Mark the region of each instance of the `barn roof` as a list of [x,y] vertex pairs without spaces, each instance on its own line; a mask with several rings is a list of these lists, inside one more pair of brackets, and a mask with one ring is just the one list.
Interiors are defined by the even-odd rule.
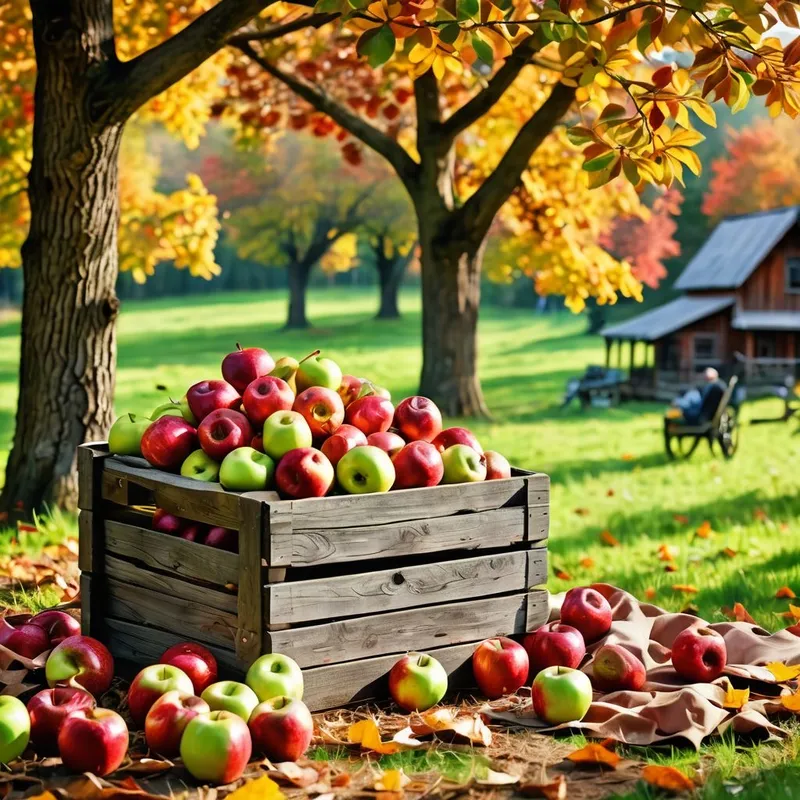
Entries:
[[733,329],[742,330],[787,331],[800,331],[800,311],[789,311],[776,310],[772,311],[739,311],[734,314],[732,325]]
[[674,288],[681,290],[731,290],[740,287],[797,221],[800,207],[796,206],[726,218],[718,225],[679,277]]
[[604,328],[600,333],[607,339],[625,339],[641,341],[654,341],[663,337],[692,323],[705,318],[732,305],[736,301],[732,295],[701,296],[684,296],[637,316],[620,324]]

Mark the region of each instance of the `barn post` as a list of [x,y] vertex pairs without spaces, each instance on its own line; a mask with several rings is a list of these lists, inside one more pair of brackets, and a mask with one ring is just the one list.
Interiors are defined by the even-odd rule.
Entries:
[[605,342],[606,357],[605,360],[606,368],[609,369],[611,364],[611,350],[612,340],[606,337]]

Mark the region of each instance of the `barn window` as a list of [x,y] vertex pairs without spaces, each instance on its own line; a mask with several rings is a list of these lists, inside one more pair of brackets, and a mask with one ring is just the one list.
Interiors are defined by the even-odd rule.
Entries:
[[787,290],[794,292],[800,292],[800,257],[794,256],[796,257],[788,257],[786,264],[786,282]]
[[698,371],[707,367],[719,364],[718,340],[716,334],[696,333],[693,337],[693,356],[694,368]]

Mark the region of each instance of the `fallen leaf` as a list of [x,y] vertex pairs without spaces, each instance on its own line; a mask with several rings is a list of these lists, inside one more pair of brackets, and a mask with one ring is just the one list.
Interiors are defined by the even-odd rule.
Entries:
[[626,462],[634,460],[634,455],[630,453],[624,453],[621,455],[621,459]]
[[460,714],[451,708],[443,708],[421,714],[419,720],[412,718],[410,726],[416,736],[434,735],[438,738],[450,741],[466,740],[468,742],[489,747],[492,741],[492,734],[479,714]]
[[797,678],[800,674],[800,665],[790,666],[780,662],[772,662],[766,665],[766,669],[771,672],[777,682],[786,682]]
[[406,775],[402,769],[394,769],[383,772],[376,781],[374,785],[375,790],[389,792],[402,792],[405,786],[409,784],[411,780],[409,776]]
[[579,516],[587,516],[590,514],[590,510],[586,508],[580,507],[574,509],[574,513]]
[[720,553],[730,558],[734,558],[737,554],[737,551],[729,547],[725,547]]
[[404,749],[402,745],[395,741],[383,741],[377,724],[374,719],[370,718],[358,722],[350,726],[348,730],[348,742],[360,745],[362,749],[369,750],[385,755],[397,753]]
[[690,584],[676,584],[671,587],[673,591],[682,593],[691,594],[697,593],[699,591],[698,588]]
[[784,695],[780,698],[782,706],[795,713],[800,713],[800,691],[788,695]]
[[661,544],[658,549],[658,559],[665,561],[673,561],[680,551],[676,548],[666,544]]
[[600,533],[600,538],[602,542],[608,546],[613,547],[618,547],[620,543],[612,534],[609,530],[605,530]]
[[789,614],[794,618],[800,620],[800,607],[793,605],[790,602],[789,607]]
[[695,532],[698,537],[705,539],[713,537],[714,533],[711,527],[710,521],[706,520],[701,523],[701,524],[696,530]]
[[281,762],[273,765],[275,770],[270,770],[270,777],[277,782],[282,781],[298,788],[306,788],[318,782],[320,778],[320,772],[312,767],[303,767],[294,762]]
[[227,800],[278,800],[285,797],[276,783],[270,777],[263,776],[246,783],[227,796]]
[[651,600],[655,599],[657,592],[654,587],[649,587],[645,590],[644,595],[646,599]]
[[615,491],[613,488],[609,488],[606,493],[607,498],[608,497],[612,497],[615,495]]
[[579,563],[582,568],[587,569],[592,569],[595,565],[595,561],[590,557],[586,556],[581,559]]
[[542,783],[536,783],[528,782],[519,786],[516,793],[521,794],[528,797],[545,798],[545,800],[567,800],[567,782],[564,775],[560,773],[554,781],[547,781],[546,775]]
[[572,579],[572,575],[564,570],[554,567],[554,573],[555,577],[559,578],[559,579],[568,581]]
[[349,786],[351,782],[351,774],[344,772],[340,773],[332,777],[330,782],[332,787],[337,788],[345,788]]
[[673,520],[682,525],[689,525],[689,519],[686,515],[680,514],[673,514]]
[[734,604],[733,609],[726,607],[722,607],[722,613],[729,619],[740,622],[746,622],[752,624],[757,624],[753,618],[741,603],[738,602]]
[[695,790],[695,784],[691,779],[674,767],[658,765],[647,765],[642,772],[642,777],[645,782],[649,784],[665,790],[677,793],[691,791]]
[[735,710],[739,710],[748,702],[750,694],[750,689],[748,688],[737,690],[729,683],[725,695],[723,702],[723,708]]
[[480,785],[495,786],[515,784],[519,782],[519,777],[504,772],[487,769],[484,777],[476,778],[476,783]]
[[795,599],[796,595],[792,589],[787,586],[783,586],[777,590],[775,597],[778,599]]
[[601,764],[609,767],[615,770],[621,758],[618,754],[608,749],[600,744],[591,743],[565,757],[574,763],[585,764]]
[[119,772],[130,775],[138,775],[147,776],[159,774],[168,771],[175,766],[171,761],[159,759],[147,758],[141,758],[121,767]]
[[758,521],[765,522],[769,519],[767,514],[764,510],[760,508],[756,508],[753,512],[753,516],[754,520]]
[[49,791],[44,791],[44,792],[28,798],[28,800],[57,800],[55,795]]
[[667,563],[664,568],[664,571],[670,573],[679,571],[678,570],[678,566],[673,563]]

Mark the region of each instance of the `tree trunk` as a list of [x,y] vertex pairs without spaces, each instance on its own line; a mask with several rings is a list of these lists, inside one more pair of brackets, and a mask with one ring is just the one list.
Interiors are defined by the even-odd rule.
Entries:
[[22,250],[24,282],[19,394],[13,447],[8,461],[0,508],[14,516],[28,515],[45,503],[75,508],[77,499],[76,446],[87,440],[104,438],[112,420],[112,401],[115,377],[117,297],[118,155],[121,126],[101,128],[90,119],[89,75],[113,55],[112,3],[107,0],[84,0],[72,3],[32,0],[34,40],[38,69],[35,93],[35,119],[29,189],[31,212],[30,232]]
[[289,307],[285,329],[306,329],[310,327],[306,314],[306,293],[311,270],[311,266],[302,261],[292,264],[288,267]]
[[406,264],[404,257],[396,253],[394,257],[386,256],[383,243],[380,239],[378,245],[375,249],[376,267],[379,280],[380,303],[376,319],[399,319],[400,315],[398,303],[398,294]]

